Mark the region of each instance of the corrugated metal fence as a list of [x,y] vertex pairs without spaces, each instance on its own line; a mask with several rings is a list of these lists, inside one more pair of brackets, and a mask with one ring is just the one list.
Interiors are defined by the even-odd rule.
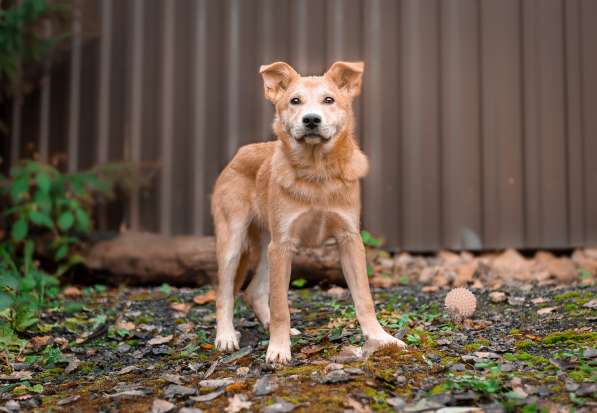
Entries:
[[44,159],[65,152],[66,168],[73,170],[112,160],[160,161],[162,171],[155,185],[134,195],[121,213],[130,226],[169,233],[210,233],[209,196],[215,177],[240,145],[269,138],[272,109],[263,97],[258,65],[278,60],[289,61],[300,73],[322,73],[335,59],[366,61],[364,92],[358,104],[360,140],[373,165],[364,186],[364,227],[385,236],[391,246],[412,250],[431,250],[439,248],[560,247],[597,244],[597,0],[196,0],[73,0],[76,8],[69,59],[54,63],[35,93],[15,100],[12,112],[12,137],[2,152],[14,162],[32,142]]

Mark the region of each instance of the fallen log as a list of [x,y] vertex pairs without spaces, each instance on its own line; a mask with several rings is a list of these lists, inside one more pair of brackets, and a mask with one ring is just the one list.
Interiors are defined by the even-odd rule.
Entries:
[[[153,284],[166,283],[179,286],[183,285],[198,286],[208,283],[215,283],[217,272],[215,241],[214,237],[196,236],[185,236],[169,237],[151,233],[137,232],[123,232],[113,239],[97,242],[85,253],[85,261],[87,268],[116,284]],[[314,282],[324,281],[341,285],[345,284],[341,271],[336,243],[328,243],[320,248],[301,248],[293,259],[292,275],[293,279],[302,278]]]

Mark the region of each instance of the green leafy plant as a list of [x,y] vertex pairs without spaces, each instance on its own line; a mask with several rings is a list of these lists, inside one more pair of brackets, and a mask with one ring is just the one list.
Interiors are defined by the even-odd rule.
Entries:
[[46,0],[23,0],[19,2],[13,1],[6,9],[0,9],[0,85],[4,85],[0,89],[0,101],[4,95],[11,95],[16,85],[20,85],[23,75],[23,67],[38,61],[49,53],[56,44],[61,40],[63,36],[55,36],[47,37],[42,35],[38,29],[39,23],[44,19],[62,14],[64,7],[55,3],[51,3]]
[[95,201],[94,194],[111,195],[113,188],[113,181],[104,177],[97,169],[69,174],[60,173],[55,167],[28,159],[12,167],[9,177],[2,177],[0,181],[0,195],[7,199],[9,205],[3,213],[8,223],[8,232],[13,243],[19,244],[32,235],[47,235],[43,237],[36,237],[46,242],[56,261],[70,259],[70,265],[80,261],[80,256],[69,254],[73,245],[78,243],[81,237],[87,235],[92,229],[91,213]]
[[375,238],[371,233],[365,230],[364,230],[362,231],[361,232],[361,238],[365,246],[369,247],[376,248],[380,247],[383,243],[384,242],[380,239]]
[[291,284],[295,287],[298,288],[303,288],[307,283],[307,281],[303,278],[299,278],[294,280],[293,280]]
[[6,245],[0,247],[0,328],[4,329],[8,327],[15,331],[23,331],[37,323],[39,310],[46,302],[48,297],[52,298],[57,295],[59,283],[57,278],[52,276],[37,268],[33,260],[33,243],[30,241],[25,244],[23,262],[20,267],[15,263],[10,254]]

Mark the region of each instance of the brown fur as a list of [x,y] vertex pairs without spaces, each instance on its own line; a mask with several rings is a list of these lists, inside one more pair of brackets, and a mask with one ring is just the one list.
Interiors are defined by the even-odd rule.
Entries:
[[[252,144],[242,147],[217,179],[212,200],[212,210],[215,224],[219,270],[216,347],[223,350],[238,348],[238,338],[232,326],[233,293],[242,286],[247,267],[261,266],[244,295],[264,325],[271,327],[267,361],[284,363],[290,359],[289,331],[290,327],[287,295],[293,251],[302,245],[319,245],[332,236],[339,244],[343,269],[354,300],[358,318],[366,337],[377,342],[403,344],[383,331],[376,320],[365,268],[365,251],[359,235],[360,195],[359,179],[367,173],[368,161],[358,147],[354,134],[353,98],[360,93],[363,63],[336,62],[323,77],[301,77],[288,64],[279,62],[261,68],[266,97],[274,103],[276,112],[273,129],[278,139],[274,142]],[[304,126],[305,112],[317,113],[322,119],[315,135]],[[300,104],[290,103],[293,96],[300,100]],[[326,97],[333,97],[334,103],[325,102]]]

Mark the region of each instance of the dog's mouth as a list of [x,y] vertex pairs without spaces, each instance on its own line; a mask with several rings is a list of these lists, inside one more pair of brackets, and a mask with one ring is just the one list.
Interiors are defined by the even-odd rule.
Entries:
[[324,136],[318,133],[309,133],[296,138],[296,140],[300,142],[304,142],[308,144],[317,144],[323,142],[329,141],[330,138]]

